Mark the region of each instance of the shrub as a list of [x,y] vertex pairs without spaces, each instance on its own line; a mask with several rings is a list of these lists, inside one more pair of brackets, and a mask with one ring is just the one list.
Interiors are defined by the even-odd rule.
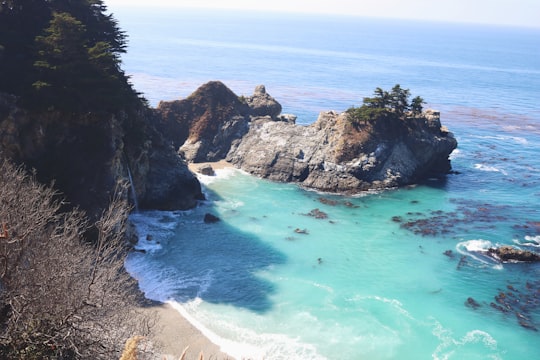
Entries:
[[61,212],[62,201],[58,193],[51,188],[38,183],[22,169],[0,159],[0,221],[5,227],[0,239],[0,358],[35,359],[49,358],[64,359],[83,359],[118,358],[119,348],[139,324],[131,320],[128,312],[136,294],[133,287],[133,281],[123,269],[125,251],[124,228],[129,208],[125,202],[115,196],[95,226],[98,234],[96,244],[87,243],[83,235],[91,225],[80,210]]

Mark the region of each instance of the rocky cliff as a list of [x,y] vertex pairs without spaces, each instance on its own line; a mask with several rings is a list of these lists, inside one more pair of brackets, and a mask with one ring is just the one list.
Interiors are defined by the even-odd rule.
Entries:
[[160,104],[157,110],[160,117],[160,128],[185,155],[187,160],[194,162],[204,162],[225,159],[237,167],[255,175],[277,181],[296,182],[306,187],[328,192],[353,193],[370,189],[380,189],[414,183],[429,176],[447,174],[450,170],[449,154],[458,146],[455,138],[440,122],[440,116],[437,112],[429,111],[402,119],[389,117],[371,121],[351,121],[347,113],[322,112],[316,122],[308,126],[296,125],[292,115],[280,115],[281,106],[268,94],[263,86],[257,87],[252,97],[238,97],[221,82],[212,82],[202,86],[187,99]]
[[98,217],[109,201],[118,184],[126,197],[133,199],[133,194],[128,194],[129,170],[132,174],[133,183],[141,208],[166,209],[184,209],[193,207],[201,196],[200,185],[195,177],[187,168],[185,162],[153,126],[154,116],[143,108],[129,113],[68,113],[53,110],[34,112],[17,107],[16,97],[0,93],[0,155],[36,171],[36,178],[45,183],[54,182],[56,188],[61,191],[72,205],[81,207],[92,217]]
[[69,113],[53,110],[34,112],[19,108],[15,96],[0,94],[0,155],[35,169],[37,178],[44,182],[53,182],[72,204],[82,207],[92,216],[97,216],[106,205],[118,184],[123,184],[124,195],[134,199],[127,185],[130,177],[141,208],[170,210],[192,208],[202,196],[199,182],[186,166],[186,162],[204,162],[225,159],[240,168],[255,175],[277,181],[296,182],[306,187],[328,192],[353,193],[370,189],[380,189],[414,183],[428,176],[448,173],[450,169],[449,155],[458,144],[452,134],[441,125],[439,114],[431,111],[404,119],[384,118],[373,121],[351,121],[347,113],[322,112],[315,123],[308,126],[296,125],[294,116],[281,114],[281,105],[267,93],[264,86],[258,86],[251,97],[238,96],[220,82],[215,81],[203,85],[186,99],[160,103],[156,109],[141,108],[113,113]]
[[438,114],[430,112],[404,120],[382,119],[371,123],[355,124],[349,120],[347,113],[325,112],[320,114],[316,122],[308,126],[303,126],[266,119],[253,119],[249,132],[228,153],[227,160],[243,170],[264,178],[280,181],[297,182],[306,187],[328,192],[353,193],[370,189],[379,189],[410,184],[429,176],[448,173],[451,169],[448,156],[457,147],[457,142],[451,133],[442,128]]
[[221,82],[213,81],[203,85],[186,99],[167,102],[160,102],[156,110],[159,119],[157,125],[161,132],[178,148],[188,161],[195,162],[216,161],[225,158],[233,142],[238,141],[248,132],[251,119],[257,116],[268,116],[276,121],[281,111],[281,105],[266,92],[264,86],[258,86],[251,97],[239,97]]

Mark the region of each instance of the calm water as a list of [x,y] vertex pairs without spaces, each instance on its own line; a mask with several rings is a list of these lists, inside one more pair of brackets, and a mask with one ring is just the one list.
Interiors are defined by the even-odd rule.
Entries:
[[[343,110],[369,96],[375,87],[389,88],[397,83],[426,99],[429,106],[442,110],[442,120],[457,136],[460,146],[452,155],[453,168],[460,173],[441,181],[431,180],[413,187],[351,198],[306,191],[292,185],[267,182],[234,170],[221,170],[216,178],[202,177],[208,200],[195,209],[187,212],[146,212],[131,216],[142,234],[139,246],[148,252],[131,254],[126,264],[148,298],[173,302],[176,308],[233,356],[263,359],[530,359],[540,357],[540,326],[540,265],[498,263],[485,256],[485,249],[494,245],[509,244],[540,251],[540,30],[347,18],[237,13],[123,10],[115,14],[131,39],[124,67],[135,85],[155,105],[158,101],[185,97],[206,81],[221,80],[238,94],[250,95],[257,84],[265,84],[268,92],[281,101],[285,113],[297,114],[299,123],[312,123],[320,110]],[[208,226],[201,221],[207,211],[219,216],[223,221]],[[309,215],[316,208],[328,216],[319,220]]]

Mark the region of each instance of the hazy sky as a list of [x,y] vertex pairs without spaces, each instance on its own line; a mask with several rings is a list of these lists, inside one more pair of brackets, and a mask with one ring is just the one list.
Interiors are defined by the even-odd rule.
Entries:
[[534,0],[269,0],[263,1],[253,0],[110,0],[104,0],[113,13],[121,7],[142,6],[148,6],[152,7],[163,6],[210,8],[217,8],[256,10],[344,14],[374,17],[383,17],[409,19],[418,19],[438,21],[466,22],[528,26],[540,27],[540,0]]

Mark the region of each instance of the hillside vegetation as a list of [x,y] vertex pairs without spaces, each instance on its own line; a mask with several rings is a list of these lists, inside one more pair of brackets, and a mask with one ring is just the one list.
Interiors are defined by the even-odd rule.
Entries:
[[115,111],[137,103],[139,99],[120,67],[120,54],[126,50],[126,36],[119,28],[113,16],[106,13],[106,7],[101,0],[7,0],[0,3],[0,74],[0,92],[18,95],[25,108],[58,109],[80,112],[91,111]]

